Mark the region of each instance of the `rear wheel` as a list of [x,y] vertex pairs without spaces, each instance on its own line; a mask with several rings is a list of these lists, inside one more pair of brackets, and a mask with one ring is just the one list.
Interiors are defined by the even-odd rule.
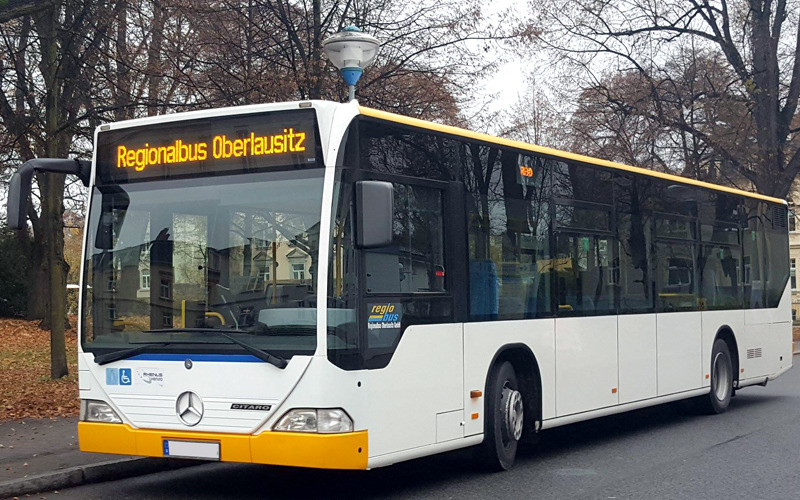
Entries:
[[523,398],[513,365],[506,361],[494,366],[487,387],[485,410],[485,429],[484,440],[479,449],[481,462],[489,469],[498,471],[508,469],[513,465],[519,442],[523,434],[524,412]]
[[733,364],[731,358],[730,351],[726,342],[721,339],[717,339],[714,343],[712,352],[710,382],[711,387],[708,396],[702,397],[698,400],[700,410],[705,413],[710,414],[717,414],[725,412],[728,409],[733,392]]

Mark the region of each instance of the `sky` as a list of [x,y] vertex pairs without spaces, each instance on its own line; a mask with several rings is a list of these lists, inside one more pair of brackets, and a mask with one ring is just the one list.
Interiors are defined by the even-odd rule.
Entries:
[[[490,54],[490,56],[503,60],[496,72],[483,83],[483,88],[477,92],[475,102],[482,103],[488,101],[486,107],[488,111],[498,111],[509,110],[527,90],[528,80],[531,64],[531,54],[521,54],[509,52]],[[528,2],[524,0],[485,0],[485,13],[491,16],[510,9],[517,13],[511,17],[518,19],[529,17],[525,14],[529,10]],[[467,109],[464,113],[468,115],[479,110]]]

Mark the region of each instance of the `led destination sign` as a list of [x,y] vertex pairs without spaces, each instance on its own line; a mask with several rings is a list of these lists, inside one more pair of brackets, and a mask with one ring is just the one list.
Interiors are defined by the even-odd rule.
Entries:
[[160,124],[152,126],[99,133],[97,163],[100,179],[105,182],[124,182],[137,180],[201,174],[208,175],[238,171],[255,171],[267,168],[298,166],[315,166],[318,155],[314,110],[304,110],[228,117]]
[[283,130],[282,134],[267,136],[258,136],[252,131],[249,137],[230,139],[225,135],[218,135],[213,137],[210,147],[207,142],[191,143],[184,143],[181,139],[177,139],[174,144],[164,146],[152,147],[146,142],[142,148],[135,149],[122,145],[117,146],[117,168],[133,168],[137,171],[141,171],[151,165],[163,165],[201,161],[207,160],[210,152],[214,159],[250,157],[306,151],[306,132],[295,132],[293,128]]

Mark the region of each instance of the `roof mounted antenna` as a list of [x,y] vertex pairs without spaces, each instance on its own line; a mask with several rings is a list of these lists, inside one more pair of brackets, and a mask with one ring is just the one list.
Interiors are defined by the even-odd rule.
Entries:
[[362,32],[357,26],[351,25],[339,32],[327,38],[323,43],[323,50],[332,63],[338,68],[349,89],[348,101],[355,100],[355,86],[363,72],[363,68],[370,64],[374,59],[380,46],[380,42],[376,37]]

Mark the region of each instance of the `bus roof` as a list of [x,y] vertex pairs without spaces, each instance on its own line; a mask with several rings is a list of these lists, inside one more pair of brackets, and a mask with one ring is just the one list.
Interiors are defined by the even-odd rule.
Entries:
[[545,147],[471,131],[457,127],[449,126],[365,107],[359,105],[359,111],[362,115],[410,126],[495,144],[561,158],[649,176],[701,187],[723,192],[740,195],[780,204],[787,205],[785,200],[742,190],[714,184],[628,165]]

